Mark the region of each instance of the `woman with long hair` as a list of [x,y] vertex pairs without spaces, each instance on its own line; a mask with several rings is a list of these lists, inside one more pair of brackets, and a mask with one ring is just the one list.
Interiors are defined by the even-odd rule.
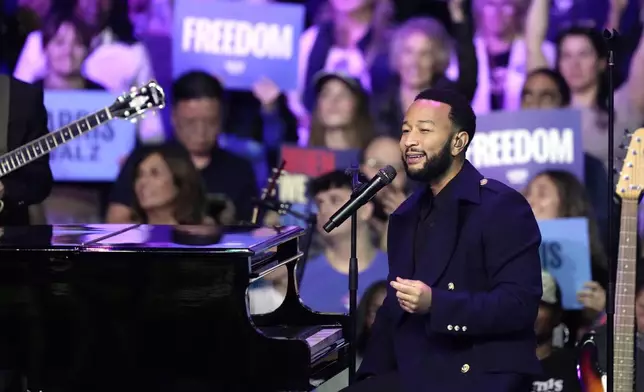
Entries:
[[[400,128],[406,110],[421,91],[428,88],[453,89],[472,100],[477,86],[477,60],[473,40],[473,25],[462,0],[450,0],[448,4],[455,40],[454,42],[442,23],[435,19],[424,17],[412,18],[401,25],[393,35],[390,48],[390,66],[397,77],[393,78],[388,90],[374,97],[376,118],[381,132],[397,138],[402,134]],[[447,78],[446,73],[453,49],[455,49],[459,64],[467,67],[468,72],[461,72],[455,82]]]
[[134,211],[133,222],[173,225],[182,224],[194,225],[208,223],[212,223],[212,219],[207,216],[207,199],[201,177],[187,153],[174,146],[161,146],[159,147],[151,147],[144,153],[140,155],[140,159],[135,164],[135,174],[133,188],[135,193],[133,211]]
[[368,95],[358,80],[342,74],[335,73],[323,74],[316,79],[317,102],[312,116],[308,146],[313,147],[323,147],[335,150],[364,149],[372,136],[374,124],[370,113]]
[[566,311],[564,315],[564,322],[571,330],[574,337],[581,337],[586,328],[591,327],[598,317],[603,314],[606,304],[606,293],[605,288],[608,282],[608,258],[598,230],[597,222],[588,196],[584,187],[574,175],[566,171],[548,170],[538,174],[531,180],[526,189],[525,194],[537,220],[546,220],[564,218],[582,217],[588,220],[592,281],[586,283],[584,288],[577,293],[577,299],[584,307],[582,312]]
[[313,81],[320,71],[333,72],[342,72],[358,79],[364,87],[373,92],[382,90],[388,82],[389,68],[386,60],[388,39],[393,13],[393,6],[391,0],[328,0],[320,9],[316,23],[305,31],[300,37],[297,88],[288,94],[289,108],[299,120],[300,127],[305,128],[309,126],[310,114],[314,109],[316,97]]

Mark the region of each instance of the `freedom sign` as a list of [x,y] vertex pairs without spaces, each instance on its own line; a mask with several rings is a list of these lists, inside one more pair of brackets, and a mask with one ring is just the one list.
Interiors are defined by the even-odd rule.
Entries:
[[[121,160],[127,158],[136,143],[136,125],[126,120],[115,119],[86,133],[51,151],[50,166],[55,181],[104,182],[110,182],[115,180],[119,173]],[[72,90],[66,91],[50,90],[44,92],[44,103],[48,113],[48,127],[51,132],[55,131],[81,118],[111,105],[116,98],[113,94],[102,91]]]
[[584,177],[584,160],[581,130],[581,113],[574,109],[555,109],[553,110],[529,110],[509,112],[496,112],[477,117],[477,127],[475,135],[466,153],[467,159],[486,177],[501,181],[518,190],[522,190],[533,176],[544,170],[563,170],[571,172],[582,182]]
[[[337,170],[344,170],[358,163],[359,150],[334,151],[323,148],[308,148],[284,145],[281,150],[281,157],[286,163],[284,171],[279,180],[278,199],[282,202],[291,204],[294,211],[306,214],[311,213],[311,202],[306,195],[310,179]],[[305,226],[305,223],[286,215],[282,217],[282,224]]]
[[202,70],[217,76],[228,89],[250,90],[253,84],[264,77],[270,79],[282,90],[293,90],[296,86],[297,65],[299,48],[299,38],[302,33],[305,13],[304,6],[295,4],[252,4],[245,2],[211,1],[204,0],[176,0],[174,10],[173,45],[172,52],[174,77],[193,70]]
[[539,250],[542,268],[550,273],[558,283],[562,296],[562,305],[564,309],[569,310],[580,309],[584,306],[576,300],[577,292],[583,288],[584,284],[592,280],[588,222],[586,218],[563,218],[538,222],[542,238],[542,242]]

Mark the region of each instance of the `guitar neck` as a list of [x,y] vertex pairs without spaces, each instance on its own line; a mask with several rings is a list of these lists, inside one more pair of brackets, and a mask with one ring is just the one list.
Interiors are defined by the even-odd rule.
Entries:
[[60,129],[43,136],[24,145],[12,151],[0,156],[0,178],[20,168],[45,155],[60,146],[111,120],[112,116],[108,108],[105,108],[82,118]]
[[634,380],[635,314],[636,278],[637,246],[637,227],[638,205],[637,200],[623,199],[622,204],[617,275],[616,292],[615,299],[614,336],[613,391],[618,392],[633,392]]

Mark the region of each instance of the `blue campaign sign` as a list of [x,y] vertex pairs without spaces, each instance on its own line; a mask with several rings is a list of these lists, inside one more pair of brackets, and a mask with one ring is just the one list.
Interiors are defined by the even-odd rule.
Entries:
[[584,284],[592,280],[589,239],[588,222],[586,218],[565,218],[538,222],[542,237],[542,243],[540,250],[542,268],[550,273],[556,280],[561,290],[563,309],[581,309],[582,305],[576,299],[577,292],[582,289]]
[[544,170],[563,170],[571,172],[583,182],[584,172],[583,151],[581,135],[581,113],[574,109],[554,109],[552,110],[529,110],[509,112],[496,112],[478,117],[476,133],[467,152],[467,158],[484,176],[501,181],[518,190],[522,190],[533,176]]
[[176,77],[190,70],[202,70],[217,76],[227,88],[247,90],[262,77],[270,79],[283,90],[295,89],[300,35],[303,29],[305,6],[293,4],[252,4],[245,2],[236,2],[197,0],[176,0],[174,9],[173,46],[172,52],[173,62],[173,75]]
[[[120,170],[120,163],[129,155],[135,144],[136,138],[136,126],[132,122],[115,119],[59,147],[51,152],[50,165],[55,181],[66,181],[110,182],[115,180]],[[45,91],[44,100],[45,106],[48,112],[48,129],[52,132],[64,127],[78,119],[109,106],[113,103],[116,97],[110,93],[102,91],[73,90],[67,91],[53,91]]]

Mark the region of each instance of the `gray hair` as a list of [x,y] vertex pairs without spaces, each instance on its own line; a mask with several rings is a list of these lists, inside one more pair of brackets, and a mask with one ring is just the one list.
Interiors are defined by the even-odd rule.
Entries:
[[417,17],[408,20],[395,30],[391,43],[390,54],[390,65],[393,70],[398,70],[398,65],[397,60],[404,45],[404,40],[410,35],[414,33],[422,33],[431,40],[438,46],[439,50],[437,54],[436,66],[433,72],[439,74],[445,73],[450,63],[452,48],[452,39],[443,24],[434,18],[426,17]]

